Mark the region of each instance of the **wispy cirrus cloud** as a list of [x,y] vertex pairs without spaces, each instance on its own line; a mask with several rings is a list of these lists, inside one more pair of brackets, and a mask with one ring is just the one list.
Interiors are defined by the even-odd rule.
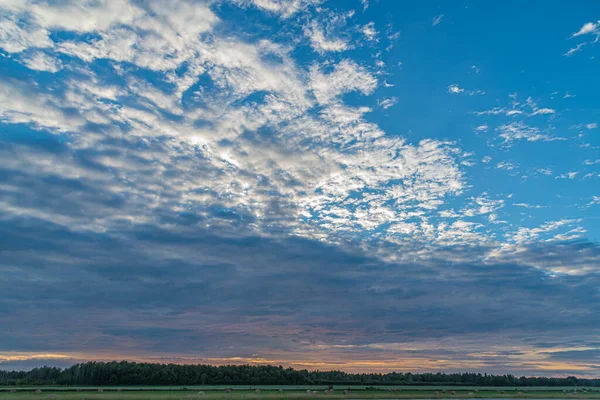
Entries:
[[564,55],[567,56],[571,56],[576,53],[580,51],[583,47],[589,44],[594,44],[600,42],[600,21],[596,22],[590,22],[586,23],[576,32],[571,35],[571,38],[575,38],[583,36],[595,36],[595,38],[579,43],[574,47],[570,48]]
[[511,122],[511,123],[500,126],[496,129],[499,135],[498,135],[503,141],[503,146],[511,146],[515,141],[524,140],[529,142],[544,141],[566,140],[564,138],[553,136],[542,132],[539,128],[526,125],[522,122]]
[[463,93],[469,95],[469,96],[480,95],[484,95],[486,91],[478,90],[465,90],[464,88],[458,87],[460,86],[456,84],[452,84],[448,86],[448,93],[453,94],[459,94]]
[[441,23],[444,17],[444,14],[440,14],[434,17],[433,16],[432,22],[432,26],[435,26]]

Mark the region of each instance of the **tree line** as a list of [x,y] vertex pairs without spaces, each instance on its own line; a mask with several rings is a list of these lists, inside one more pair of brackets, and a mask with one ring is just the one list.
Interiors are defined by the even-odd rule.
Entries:
[[27,371],[0,371],[0,385],[114,385],[118,386],[133,385],[316,385],[459,385],[494,386],[600,386],[600,379],[583,379],[572,376],[566,377],[518,377],[511,375],[495,375],[476,373],[349,373],[341,371],[319,371],[299,370],[274,366],[229,365],[222,366],[139,363],[122,361],[116,362],[90,362],[78,364],[67,368],[45,367],[37,368]]

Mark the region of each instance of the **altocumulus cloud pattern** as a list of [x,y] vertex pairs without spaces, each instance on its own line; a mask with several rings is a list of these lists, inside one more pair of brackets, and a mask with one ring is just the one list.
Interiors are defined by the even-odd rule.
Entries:
[[585,7],[552,1],[541,11],[517,1],[441,5],[433,2],[288,0],[174,1],[99,0],[0,0],[0,368],[25,368],[41,364],[66,365],[89,358],[212,363],[272,363],[312,369],[477,371],[594,376],[600,373],[600,227],[600,111],[599,94],[600,5],[585,1]]

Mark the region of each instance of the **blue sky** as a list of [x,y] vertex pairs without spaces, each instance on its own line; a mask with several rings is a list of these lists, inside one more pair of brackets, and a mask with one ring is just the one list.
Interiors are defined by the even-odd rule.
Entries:
[[437,2],[289,0],[172,1],[97,0],[42,1],[0,0],[0,319],[0,368],[25,368],[42,364],[67,365],[81,360],[106,359],[224,363],[271,363],[307,368],[383,371],[482,371],[499,373],[596,376],[600,371],[600,273],[600,78],[600,5],[596,2]]

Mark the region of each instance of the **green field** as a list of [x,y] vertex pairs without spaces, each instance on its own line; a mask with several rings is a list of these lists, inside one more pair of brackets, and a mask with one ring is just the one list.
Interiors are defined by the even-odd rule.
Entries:
[[[63,400],[177,400],[200,399],[239,400],[267,399],[278,400],[287,400],[321,398],[342,399],[430,399],[445,398],[468,399],[475,398],[498,399],[508,398],[539,399],[600,399],[600,388],[528,387],[524,388],[506,387],[434,387],[428,386],[408,387],[380,386],[367,388],[355,386],[351,387],[334,386],[335,392],[325,394],[326,386],[260,386],[234,386],[229,393],[225,391],[226,386],[212,386],[179,388],[167,387],[102,387],[101,393],[97,387],[48,387],[40,388],[41,392],[37,393],[35,387],[0,388],[0,400],[46,400],[50,399]],[[316,391],[317,394],[307,393],[307,390]],[[346,395],[343,390],[349,390]]]

